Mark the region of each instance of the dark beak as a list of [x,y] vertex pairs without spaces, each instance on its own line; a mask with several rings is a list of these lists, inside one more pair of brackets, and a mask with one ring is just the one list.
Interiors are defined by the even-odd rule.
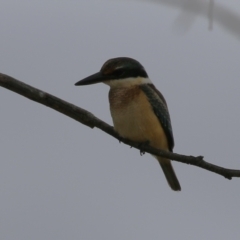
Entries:
[[85,78],[81,80],[74,84],[77,86],[86,85],[88,85],[102,82],[107,79],[106,78],[106,77],[102,75],[102,73],[100,72],[98,72]]

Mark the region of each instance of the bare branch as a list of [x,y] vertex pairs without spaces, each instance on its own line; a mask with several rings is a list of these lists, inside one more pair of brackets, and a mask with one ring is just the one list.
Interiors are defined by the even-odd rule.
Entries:
[[40,103],[53,109],[66,115],[87,126],[92,128],[96,127],[124,143],[135,148],[140,150],[142,152],[146,152],[171,159],[175,161],[181,162],[187,164],[193,165],[218,174],[223,176],[228,179],[230,179],[233,177],[240,177],[240,170],[228,169],[209,163],[203,160],[202,156],[195,157],[191,156],[187,156],[169,152],[153,148],[146,144],[133,142],[127,139],[122,138],[114,131],[113,127],[104,122],[96,117],[91,113],[81,108],[67,102],[52,95],[37,89],[33,87],[4,74],[0,74],[0,86],[1,86],[19,94],[36,102]]

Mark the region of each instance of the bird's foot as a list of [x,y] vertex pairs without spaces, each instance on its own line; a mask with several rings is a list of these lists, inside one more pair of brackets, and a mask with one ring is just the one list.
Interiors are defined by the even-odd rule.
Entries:
[[119,143],[121,143],[123,138],[120,136],[118,136]]
[[149,145],[150,141],[147,141],[139,143],[138,147],[140,148],[140,154],[141,156],[145,154],[145,151],[141,149],[144,147]]

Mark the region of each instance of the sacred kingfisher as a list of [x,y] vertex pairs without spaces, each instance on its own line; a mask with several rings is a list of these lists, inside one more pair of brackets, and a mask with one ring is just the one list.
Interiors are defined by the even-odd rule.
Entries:
[[[120,136],[137,142],[149,142],[149,145],[153,147],[172,152],[174,145],[174,141],[170,117],[168,110],[167,104],[163,96],[156,88],[148,77],[148,75],[143,66],[137,61],[131,58],[125,57],[121,57],[111,59],[105,62],[100,71],[81,80],[74,85],[87,85],[102,82],[110,86],[109,99],[111,115],[113,120],[114,128]],[[160,164],[170,187],[176,191],[180,191],[181,189],[179,182],[176,176],[170,160],[159,156],[154,156]]]

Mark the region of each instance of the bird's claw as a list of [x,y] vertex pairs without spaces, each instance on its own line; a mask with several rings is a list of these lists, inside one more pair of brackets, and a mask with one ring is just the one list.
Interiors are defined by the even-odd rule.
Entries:
[[119,143],[121,143],[123,138],[120,136],[118,136]]
[[139,143],[138,147],[140,148],[140,154],[141,156],[145,154],[145,151],[141,149],[144,148],[142,147],[148,146],[150,142],[148,141],[144,141],[146,142]]

